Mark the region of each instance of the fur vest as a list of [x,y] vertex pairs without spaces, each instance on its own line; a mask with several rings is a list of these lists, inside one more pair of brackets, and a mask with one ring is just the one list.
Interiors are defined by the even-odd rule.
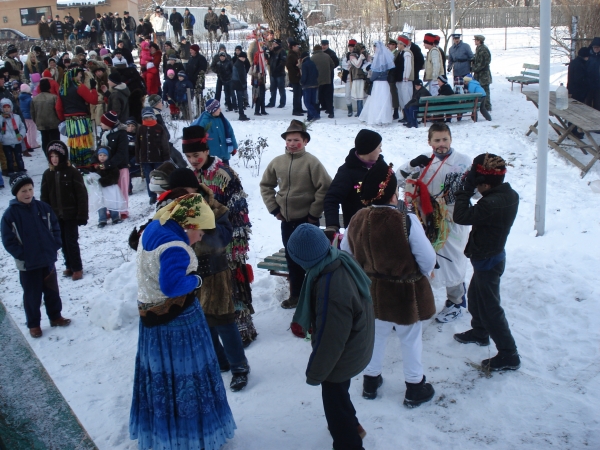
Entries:
[[426,320],[432,317],[436,311],[432,289],[426,277],[422,275],[414,256],[411,251],[408,239],[406,214],[392,208],[367,207],[357,212],[352,220],[348,235],[350,248],[356,259],[372,281],[371,291],[376,319],[403,325],[410,325],[422,320]]

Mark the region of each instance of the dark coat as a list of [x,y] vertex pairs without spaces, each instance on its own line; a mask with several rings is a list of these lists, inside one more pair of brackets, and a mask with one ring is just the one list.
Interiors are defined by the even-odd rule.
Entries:
[[287,55],[286,51],[281,47],[277,47],[277,48],[271,51],[268,64],[269,64],[271,77],[278,77],[285,76],[285,70]]
[[325,53],[330,56],[334,64],[334,68],[338,66],[339,64],[339,59],[334,51],[330,48],[326,49],[328,50],[324,50],[324,54]]
[[162,87],[163,93],[163,100],[167,101],[170,99],[174,101],[176,96],[175,93],[176,85],[178,81],[176,77],[172,79],[166,77]]
[[168,135],[163,127],[157,123],[156,125],[149,127],[145,125],[141,125],[138,129],[136,139],[136,161],[138,164],[151,162],[154,163],[161,163],[170,160]]
[[233,72],[233,65],[230,59],[226,58],[224,61],[218,61],[215,65],[215,72],[217,76],[222,83],[226,83],[231,81]]
[[318,77],[319,73],[316,65],[310,58],[306,57],[302,62],[301,78],[300,83],[303,89],[310,88],[317,88],[319,84],[318,81]]
[[118,183],[119,178],[120,174],[119,169],[115,166],[111,167],[107,167],[104,165],[105,169],[95,168],[93,167],[89,170],[100,175],[99,183],[102,187],[106,187],[114,185]]
[[169,22],[174,30],[181,30],[182,28],[183,23],[184,19],[180,12],[175,12],[170,14],[169,18]]
[[600,89],[600,53],[595,53],[590,47],[590,54],[589,58],[587,62],[587,70],[586,70],[589,89],[593,89],[596,90]]
[[41,185],[41,200],[50,205],[59,219],[66,220],[88,221],[88,194],[81,173],[67,162],[61,163],[57,166],[52,166],[44,172]]
[[300,83],[301,76],[300,69],[298,66],[298,63],[300,55],[296,52],[290,50],[287,56],[286,65],[289,80],[290,84],[296,84]]
[[108,160],[104,164],[107,168],[114,167],[120,170],[128,167],[129,159],[128,147],[129,143],[125,126],[120,125],[118,126],[123,128],[108,132],[107,137],[107,145],[110,150],[110,155]]
[[130,117],[129,110],[129,103],[130,91],[128,87],[123,83],[118,85],[113,88],[109,95],[107,107],[107,111],[114,111],[118,114],[118,118],[121,123],[125,123],[125,121]]
[[[364,207],[357,192],[355,187],[361,182],[369,169],[356,155],[355,148],[351,149],[344,162],[339,168],[327,192],[324,202],[324,213],[326,222],[326,226],[335,226],[340,227],[339,218],[339,206],[341,203],[344,223],[347,227],[355,213]],[[380,154],[379,159],[384,159]]]
[[[369,363],[373,352],[375,327],[373,305],[367,298],[361,296],[354,280],[338,259],[324,268],[311,292],[311,318],[312,330],[311,339],[312,351],[306,371],[307,383],[316,386],[324,381],[335,383],[347,381],[362,371]],[[330,276],[329,293],[326,292],[327,280]]]
[[232,81],[232,88],[237,91],[243,90],[247,89],[247,75],[245,65],[242,61],[238,59],[233,68]]
[[24,271],[50,267],[57,261],[57,252],[62,246],[60,227],[56,216],[49,205],[43,202],[33,199],[30,204],[21,203],[16,198],[11,200],[3,215],[1,223],[1,230],[2,242],[6,250],[15,260],[18,269]]
[[407,215],[395,208],[383,207],[366,207],[357,212],[353,218],[345,238],[349,239],[350,248],[356,259],[372,281],[370,289],[376,318],[385,321],[403,325],[409,325],[431,318],[436,312],[433,293],[427,278],[422,274],[408,242]]
[[425,63],[425,59],[423,55],[420,47],[415,43],[411,43],[410,50],[413,54],[414,66],[415,79],[418,78],[419,71],[423,70],[424,65]]
[[431,96],[430,92],[423,86],[418,90],[414,88],[413,89],[413,94],[412,98],[405,106],[405,108],[408,108],[412,106],[417,106],[419,103],[420,98],[424,97]]
[[448,96],[449,95],[453,95],[455,94],[454,91],[450,85],[446,83],[441,86],[439,90],[438,95]]
[[567,89],[572,98],[581,102],[585,102],[589,88],[586,74],[587,68],[587,63],[583,57],[578,56],[577,58],[571,61],[568,67],[568,74]]
[[219,17],[219,26],[223,34],[224,33],[228,33],[228,27],[230,23],[230,22],[226,14],[220,14]]
[[186,73],[191,83],[195,86],[197,85],[198,78],[200,74],[207,71],[208,67],[208,63],[205,57],[198,53],[197,55],[189,58],[186,68]]
[[503,183],[483,193],[481,198],[475,205],[471,205],[470,199],[475,193],[461,190],[456,193],[456,200],[454,208],[453,219],[456,224],[463,225],[472,225],[472,229],[469,235],[469,239],[464,252],[466,256],[476,261],[490,258],[497,255],[503,251],[509,234],[517,214],[519,202],[519,194],[512,189],[509,183]]
[[190,88],[190,94],[193,95],[194,86],[186,77],[183,81],[178,80],[176,84],[175,91],[175,101],[180,103],[188,101],[187,93],[187,89]]

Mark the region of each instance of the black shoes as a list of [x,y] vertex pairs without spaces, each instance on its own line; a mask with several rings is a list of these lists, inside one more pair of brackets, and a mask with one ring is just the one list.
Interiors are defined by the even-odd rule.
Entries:
[[298,116],[303,117],[304,115],[303,113],[299,112],[295,112],[291,114],[294,116]]
[[407,389],[405,394],[404,405],[409,408],[413,408],[431,400],[436,392],[430,383],[426,383],[426,378],[424,375],[420,383],[411,383],[405,382]]
[[334,114],[332,113],[330,114],[328,114],[328,118],[334,118]]
[[299,298],[295,296],[291,296],[287,299],[281,302],[281,307],[285,309],[291,309],[296,308],[299,300]]
[[283,108],[286,106],[284,105],[281,105],[277,106],[277,108]]
[[480,346],[489,346],[490,342],[489,337],[483,338],[476,337],[472,329],[465,332],[461,333],[454,334],[454,339],[459,342],[463,344],[467,344],[474,343]]
[[483,360],[481,364],[483,370],[488,371],[516,370],[520,368],[520,359],[519,355],[517,351],[511,352],[504,352],[500,351],[497,355],[492,358]]
[[243,116],[238,119],[240,121],[247,121],[251,120],[250,118],[246,116]]
[[149,203],[151,205],[153,205],[157,203],[157,198],[150,198]]
[[246,369],[242,372],[238,373],[234,373],[230,385],[230,389],[234,392],[240,391],[246,387],[248,383],[248,375],[250,372],[250,366],[246,364]]
[[363,386],[363,395],[362,393],[363,398],[371,400],[377,398],[377,392],[378,388],[382,385],[383,381],[381,374],[374,377],[372,376],[364,375]]
[[266,108],[273,108],[275,107],[274,103],[273,105],[269,104],[264,107]]

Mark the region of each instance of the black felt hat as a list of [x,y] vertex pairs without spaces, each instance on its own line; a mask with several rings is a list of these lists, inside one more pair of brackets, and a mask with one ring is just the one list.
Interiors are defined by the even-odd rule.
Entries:
[[209,150],[207,143],[208,135],[203,127],[199,126],[191,126],[183,128],[182,145],[182,149],[183,153],[189,153],[200,152]]

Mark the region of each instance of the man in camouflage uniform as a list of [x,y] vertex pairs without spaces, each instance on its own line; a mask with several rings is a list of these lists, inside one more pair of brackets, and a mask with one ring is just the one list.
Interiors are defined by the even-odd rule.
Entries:
[[484,35],[475,35],[474,39],[476,47],[476,52],[473,60],[472,61],[471,67],[474,79],[478,81],[486,93],[485,102],[486,110],[491,111],[492,109],[489,86],[492,82],[492,77],[490,69],[491,58],[491,54],[488,48],[484,43],[485,39]]

